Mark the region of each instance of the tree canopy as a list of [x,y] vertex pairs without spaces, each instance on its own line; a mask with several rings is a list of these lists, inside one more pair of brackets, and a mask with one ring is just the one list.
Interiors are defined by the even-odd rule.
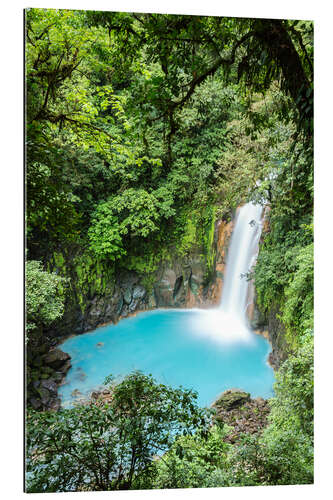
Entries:
[[[312,131],[312,67],[313,47],[311,22],[213,17],[40,9],[28,9],[26,16],[27,134],[27,187],[29,248],[33,258],[44,257],[52,248],[84,238],[80,228],[88,228],[91,248],[98,256],[120,261],[130,248],[140,248],[140,240],[147,244],[156,237],[156,222],[169,241],[173,231],[179,233],[175,216],[185,204],[200,207],[218,200],[225,185],[229,186],[235,168],[249,158],[254,143],[245,138],[268,130],[265,149],[279,145],[277,119],[285,120],[285,136],[302,137],[309,143]],[[259,180],[263,183],[272,168],[265,157],[259,160],[253,150],[247,181],[253,176],[253,192]],[[259,92],[271,101],[270,121],[264,107],[256,108]],[[105,213],[113,221],[112,230],[102,232],[100,215]],[[249,185],[244,184],[234,205],[249,194]],[[236,155],[237,136],[244,137]]]

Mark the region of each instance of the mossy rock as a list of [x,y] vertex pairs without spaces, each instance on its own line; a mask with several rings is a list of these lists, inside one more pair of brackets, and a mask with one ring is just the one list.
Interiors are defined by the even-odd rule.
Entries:
[[44,363],[50,367],[56,370],[65,364],[70,358],[70,356],[59,349],[56,348],[49,352],[44,358]]
[[58,383],[62,382],[62,381],[64,378],[64,374],[60,372],[55,372],[53,376],[53,379]]
[[30,376],[31,380],[34,381],[38,380],[40,377],[40,373],[38,371],[34,370],[32,370]]
[[218,398],[213,404],[215,407],[227,410],[229,410],[240,407],[250,400],[250,393],[245,392],[239,389],[231,389],[222,393]]
[[36,356],[32,361],[32,365],[33,367],[40,368],[42,365],[42,358],[40,356]]
[[42,408],[42,404],[41,400],[37,397],[30,397],[28,401],[28,405],[32,407],[35,410],[40,410]]
[[38,348],[38,353],[41,355],[46,354],[48,350],[48,345],[44,343],[44,344],[39,345]]
[[43,374],[47,374],[50,375],[54,373],[54,371],[51,367],[47,366],[43,365],[45,366],[42,366],[41,371]]

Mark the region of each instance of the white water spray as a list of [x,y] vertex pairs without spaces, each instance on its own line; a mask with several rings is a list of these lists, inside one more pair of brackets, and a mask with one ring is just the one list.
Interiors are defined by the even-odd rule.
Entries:
[[248,202],[240,208],[236,217],[234,228],[229,246],[221,302],[218,309],[202,311],[196,325],[195,330],[200,333],[222,343],[251,342],[251,336],[246,314],[249,283],[247,276],[255,262],[258,251],[258,245],[262,229],[261,217],[263,208]]
[[244,321],[246,320],[246,302],[249,283],[246,276],[253,265],[258,252],[258,243],[260,238],[262,227],[261,221],[262,207],[251,203],[247,203],[239,209],[235,223],[228,252],[225,278],[221,300],[220,309],[228,313],[235,315]]

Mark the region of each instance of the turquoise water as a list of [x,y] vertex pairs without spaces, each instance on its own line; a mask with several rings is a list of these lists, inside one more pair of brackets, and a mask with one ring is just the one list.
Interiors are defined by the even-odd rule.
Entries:
[[67,374],[66,383],[58,389],[64,407],[71,406],[76,397],[71,394],[76,390],[85,396],[94,389],[102,385],[106,376],[110,374],[120,378],[134,370],[140,370],[147,374],[151,373],[158,381],[176,387],[181,386],[198,391],[198,401],[201,406],[209,406],[219,394],[228,388],[237,387],[251,393],[252,397],[271,397],[274,378],[273,370],[266,361],[271,347],[266,339],[253,333],[234,318],[229,317],[219,310],[195,310],[158,310],[140,313],[137,316],[121,320],[118,324],[100,327],[94,331],[70,338],[63,343],[62,349],[72,357],[72,367]]

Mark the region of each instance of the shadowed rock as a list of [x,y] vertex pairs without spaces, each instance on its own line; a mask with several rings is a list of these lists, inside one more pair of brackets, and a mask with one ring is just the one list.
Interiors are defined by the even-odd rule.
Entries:
[[68,354],[64,352],[59,349],[54,349],[48,353],[44,358],[44,363],[54,369],[58,369],[64,365],[70,358],[69,354]]

